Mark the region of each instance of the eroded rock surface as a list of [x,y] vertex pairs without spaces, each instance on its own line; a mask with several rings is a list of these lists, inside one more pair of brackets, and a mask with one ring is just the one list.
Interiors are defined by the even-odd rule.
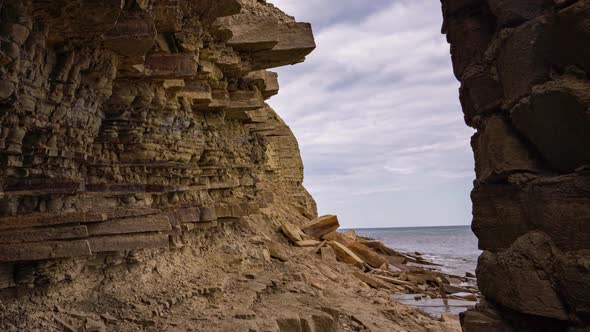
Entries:
[[472,142],[475,157],[477,178],[472,194],[473,208],[473,229],[479,239],[479,246],[484,252],[478,264],[478,284],[488,301],[462,317],[464,331],[575,331],[587,329],[590,324],[588,269],[590,242],[590,157],[588,147],[590,143],[590,60],[589,42],[590,0],[554,1],[443,0],[444,31],[450,44],[455,74],[461,83],[460,96],[466,123],[477,130]]
[[90,257],[98,253],[148,248],[182,247],[184,234],[202,227],[256,213],[278,194],[298,208],[302,216],[315,217],[315,203],[302,186],[303,170],[296,140],[290,130],[264,101],[278,92],[277,74],[265,70],[272,67],[300,62],[315,46],[310,24],[298,23],[269,4],[253,1],[19,1],[0,2],[0,164],[0,263],[71,257]]

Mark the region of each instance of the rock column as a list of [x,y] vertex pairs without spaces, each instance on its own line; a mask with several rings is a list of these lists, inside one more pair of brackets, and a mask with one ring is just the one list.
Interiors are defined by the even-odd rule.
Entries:
[[472,192],[473,212],[472,228],[479,239],[479,247],[484,251],[479,260],[477,272],[479,286],[486,299],[477,309],[466,313],[462,318],[464,331],[559,331],[587,327],[590,323],[590,55],[590,1],[527,0],[519,1],[497,0],[443,0],[444,31],[451,46],[454,73],[461,83],[460,96],[466,124],[478,130],[472,139],[477,178]]

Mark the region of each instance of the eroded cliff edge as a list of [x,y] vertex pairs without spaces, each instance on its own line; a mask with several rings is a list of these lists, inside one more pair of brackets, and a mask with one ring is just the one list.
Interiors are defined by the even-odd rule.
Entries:
[[486,0],[443,0],[444,31],[450,44],[455,75],[461,82],[460,97],[467,124],[478,130],[472,139],[477,177],[472,195],[473,207],[473,229],[479,239],[479,246],[484,252],[480,258],[477,271],[479,287],[488,300],[462,318],[464,331],[555,331],[584,329],[590,324],[590,207],[590,80],[590,28],[590,1],[564,1],[542,0],[520,1]]
[[27,261],[53,258],[90,256],[99,252],[181,246],[184,232],[256,213],[277,195],[285,199],[305,217],[315,217],[315,203],[302,186],[303,168],[296,140],[287,126],[264,101],[278,92],[277,75],[264,69],[300,62],[315,46],[310,24],[297,22],[270,5],[254,1],[5,1],[1,2],[0,143],[0,262]]

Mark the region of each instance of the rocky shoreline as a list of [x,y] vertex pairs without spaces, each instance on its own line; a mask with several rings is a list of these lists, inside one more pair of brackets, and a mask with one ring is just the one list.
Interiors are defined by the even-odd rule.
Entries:
[[392,298],[402,303],[415,306],[429,314],[440,317],[441,314],[458,314],[476,305],[481,295],[477,288],[475,275],[468,273],[464,276],[457,276],[437,271],[437,264],[424,259],[420,253],[402,253],[387,247],[380,241],[361,237],[353,230],[348,230],[341,233],[337,232],[339,225],[337,217],[332,215],[327,215],[312,221],[301,229],[291,224],[285,224],[281,226],[281,231],[294,245],[304,247],[313,247],[312,251],[321,255],[322,259],[327,260],[334,258],[357,267],[360,271],[354,274],[357,278],[371,287],[386,290],[392,293]]

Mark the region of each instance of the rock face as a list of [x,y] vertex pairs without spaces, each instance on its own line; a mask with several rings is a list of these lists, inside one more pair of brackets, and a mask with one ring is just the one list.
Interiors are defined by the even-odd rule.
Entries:
[[473,208],[473,229],[479,239],[480,249],[484,250],[478,264],[478,284],[487,301],[462,317],[464,331],[574,331],[586,329],[590,324],[590,167],[590,24],[590,0],[564,1],[541,0],[521,1],[485,0],[443,0],[444,31],[450,44],[455,76],[461,82],[460,95],[466,123],[477,130],[472,142],[477,176],[472,194]]
[[302,185],[303,168],[296,139],[287,126],[264,101],[278,92],[277,75],[265,69],[301,62],[315,47],[310,24],[298,22],[264,1],[245,0],[93,1],[62,0],[58,1],[8,0],[0,3],[0,289],[9,289],[25,281],[30,286],[38,283],[35,261],[77,257],[89,260],[138,249],[181,248],[187,234],[256,213],[274,200],[280,200],[306,218],[316,217],[315,203]]

